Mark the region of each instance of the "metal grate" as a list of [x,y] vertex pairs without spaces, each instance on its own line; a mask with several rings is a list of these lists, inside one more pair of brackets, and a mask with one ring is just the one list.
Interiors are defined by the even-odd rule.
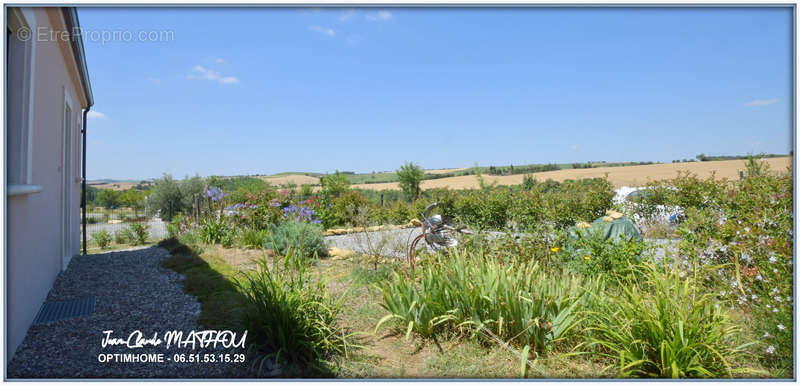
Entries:
[[47,302],[43,304],[33,322],[35,324],[46,323],[66,319],[89,315],[95,312],[95,306],[96,302],[95,297],[85,297],[72,300],[55,302]]

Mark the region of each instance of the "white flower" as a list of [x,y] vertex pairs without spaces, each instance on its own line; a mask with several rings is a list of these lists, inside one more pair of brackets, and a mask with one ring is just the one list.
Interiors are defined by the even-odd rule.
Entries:
[[780,292],[778,288],[776,287],[774,287],[771,292],[772,293],[776,293],[780,294]]
[[777,328],[782,331],[785,329],[785,326],[781,324],[779,324],[778,323]]
[[722,296],[726,296],[727,292],[725,291],[721,291],[720,294]]
[[777,296],[773,298],[778,302],[782,302],[782,298],[780,296]]
[[778,311],[777,307],[776,307],[772,309],[773,313],[777,313]]
[[768,354],[772,354],[776,351],[775,350],[774,346],[770,345],[766,350],[766,351]]
[[762,281],[763,279],[761,275],[760,274],[756,276],[755,279],[759,281]]
[[778,271],[775,267],[775,269],[773,269],[773,273],[778,273]]
[[771,305],[770,304],[766,304],[766,308],[769,308],[767,309],[771,308]]
[[730,286],[735,289],[738,285],[738,282],[734,280],[732,281],[731,282]]
[[787,296],[786,299],[787,302],[792,302],[792,298],[791,296]]
[[752,262],[752,258],[749,254],[745,253],[742,253],[740,257],[741,259],[742,260],[749,263]]
[[757,300],[758,298],[759,297],[755,294],[752,294],[751,297],[752,300]]
[[778,260],[773,256],[772,255],[769,259],[770,264],[771,263],[774,263]]
[[761,338],[768,338],[772,336],[767,332],[765,332],[764,336]]

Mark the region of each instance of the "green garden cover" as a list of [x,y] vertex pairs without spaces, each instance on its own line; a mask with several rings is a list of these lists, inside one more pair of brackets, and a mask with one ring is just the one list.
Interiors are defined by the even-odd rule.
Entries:
[[628,219],[624,217],[607,221],[610,217],[605,216],[595,220],[590,227],[584,229],[574,225],[569,231],[569,238],[574,239],[578,239],[578,232],[585,234],[589,232],[602,234],[604,240],[614,240],[623,239],[627,240],[634,239],[638,241],[644,240],[635,225]]

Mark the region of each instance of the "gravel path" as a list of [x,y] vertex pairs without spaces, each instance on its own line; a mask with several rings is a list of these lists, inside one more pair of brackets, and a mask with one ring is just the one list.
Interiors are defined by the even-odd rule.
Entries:
[[[158,265],[169,254],[161,248],[153,247],[144,249],[74,257],[66,270],[58,276],[46,301],[62,301],[88,296],[96,296],[96,311],[93,315],[31,326],[26,336],[7,368],[8,378],[201,378],[240,377],[243,369],[241,364],[225,363],[179,363],[168,361],[175,354],[233,353],[224,349],[180,347],[172,346],[168,349],[163,344],[131,349],[124,345],[101,347],[104,331],[113,329],[114,337],[126,339],[134,330],[140,330],[145,338],[151,338],[156,331],[161,339],[166,331],[181,330],[185,335],[194,330],[204,330],[196,322],[201,306],[194,297],[183,292],[183,276]],[[98,362],[100,353],[164,353],[165,363],[146,363]]]

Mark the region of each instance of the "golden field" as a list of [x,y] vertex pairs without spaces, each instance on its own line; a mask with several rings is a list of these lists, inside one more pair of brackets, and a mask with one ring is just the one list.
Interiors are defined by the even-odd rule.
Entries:
[[[717,178],[726,178],[731,179],[738,178],[739,171],[745,169],[745,160],[728,160],[724,161],[693,162],[616,167],[601,167],[586,169],[570,169],[542,172],[531,174],[539,181],[550,179],[557,181],[563,181],[569,179],[577,179],[601,177],[607,174],[609,180],[615,187],[644,185],[651,180],[671,179],[677,176],[678,171],[689,171],[703,178],[713,175]],[[474,175],[460,176],[422,181],[422,190],[436,188],[465,189],[478,188],[478,182]],[[484,174],[484,178],[487,183],[492,183],[496,181],[498,185],[513,185],[522,183],[525,174],[502,176],[493,176]],[[773,170],[781,170],[792,166],[792,157],[781,157],[779,158],[767,158],[767,162]],[[388,189],[399,189],[398,183],[388,183],[362,184],[351,186],[357,188],[377,190]]]
[[466,170],[469,168],[450,168],[448,169],[436,169],[424,170],[425,175],[426,174],[444,174],[452,172],[456,172]]
[[276,176],[263,176],[259,178],[269,183],[274,186],[279,186],[287,184],[294,184],[298,186],[305,184],[313,184],[311,185],[319,184],[319,178],[310,176],[297,174],[292,175]]

